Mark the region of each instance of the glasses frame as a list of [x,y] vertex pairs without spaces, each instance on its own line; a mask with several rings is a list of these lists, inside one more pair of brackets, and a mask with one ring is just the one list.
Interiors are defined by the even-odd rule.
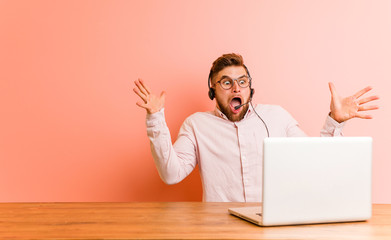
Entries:
[[[244,88],[248,88],[246,87],[251,86],[251,82],[252,78],[249,76],[246,75],[236,78],[233,79],[229,77],[225,77],[216,82],[217,83],[219,83],[221,87],[225,90],[230,90],[234,85],[235,81],[236,81],[239,87]],[[240,85],[238,80],[243,77],[247,77],[248,79],[248,85],[244,87],[243,87]],[[231,79],[232,85],[231,87],[227,88],[224,87],[221,82],[226,79],[228,78]]]

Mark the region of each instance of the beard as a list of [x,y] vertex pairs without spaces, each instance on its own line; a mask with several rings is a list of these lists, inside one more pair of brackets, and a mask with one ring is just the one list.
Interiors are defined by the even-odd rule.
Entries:
[[[234,115],[234,112],[233,114],[229,105],[224,106],[224,105],[216,96],[216,102],[220,110],[230,121],[234,122],[241,121],[246,113],[249,107],[249,104],[244,105],[238,115]],[[248,103],[248,100],[247,101]]]

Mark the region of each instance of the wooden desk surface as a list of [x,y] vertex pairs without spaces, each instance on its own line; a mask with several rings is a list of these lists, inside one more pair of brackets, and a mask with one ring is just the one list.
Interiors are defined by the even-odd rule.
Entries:
[[231,215],[226,211],[230,207],[255,206],[260,204],[248,203],[213,203],[191,202],[168,202],[138,203],[131,203],[0,203],[0,239],[136,239],[210,239],[214,238],[221,239],[366,239],[391,239],[391,204],[385,205],[373,205],[373,218],[366,222],[275,227],[259,227]]

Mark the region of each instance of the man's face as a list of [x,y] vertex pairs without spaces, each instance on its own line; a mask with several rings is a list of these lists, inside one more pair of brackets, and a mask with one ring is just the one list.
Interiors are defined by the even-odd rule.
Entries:
[[238,82],[234,81],[232,88],[227,90],[222,87],[218,81],[226,79],[238,79],[247,75],[245,68],[241,66],[229,66],[220,71],[213,79],[216,101],[217,108],[223,113],[224,113],[229,120],[234,122],[242,120],[249,107],[248,104],[243,106],[236,110],[234,107],[248,102],[250,98],[250,87],[241,88],[238,84]]

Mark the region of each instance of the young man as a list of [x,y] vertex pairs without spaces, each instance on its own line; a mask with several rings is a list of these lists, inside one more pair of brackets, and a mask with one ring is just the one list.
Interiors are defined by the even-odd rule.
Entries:
[[[251,78],[241,56],[237,54],[224,54],[213,62],[208,81],[210,88],[209,97],[216,100],[216,107],[214,111],[196,113],[187,118],[181,128],[176,142],[172,144],[169,130],[166,124],[164,116],[164,104],[165,96],[164,92],[159,96],[153,94],[141,79],[135,81],[136,87],[132,90],[144,101],[135,103],[147,111],[146,124],[153,157],[160,176],[165,183],[170,184],[178,183],[191,173],[198,163],[203,185],[203,201],[221,202],[225,201],[242,202],[260,202],[262,198],[261,190],[262,182],[262,145],[264,137],[301,137],[306,135],[299,127],[297,123],[289,113],[279,106],[259,104],[252,108],[251,98],[255,91],[251,88]],[[342,127],[347,120],[355,117],[370,119],[370,115],[363,114],[362,111],[377,109],[377,106],[369,106],[363,105],[379,98],[375,96],[359,99],[362,95],[371,90],[370,86],[347,98],[343,98],[338,95],[333,84],[329,83],[332,98],[330,106],[331,110],[321,131],[321,137],[342,136]]]

